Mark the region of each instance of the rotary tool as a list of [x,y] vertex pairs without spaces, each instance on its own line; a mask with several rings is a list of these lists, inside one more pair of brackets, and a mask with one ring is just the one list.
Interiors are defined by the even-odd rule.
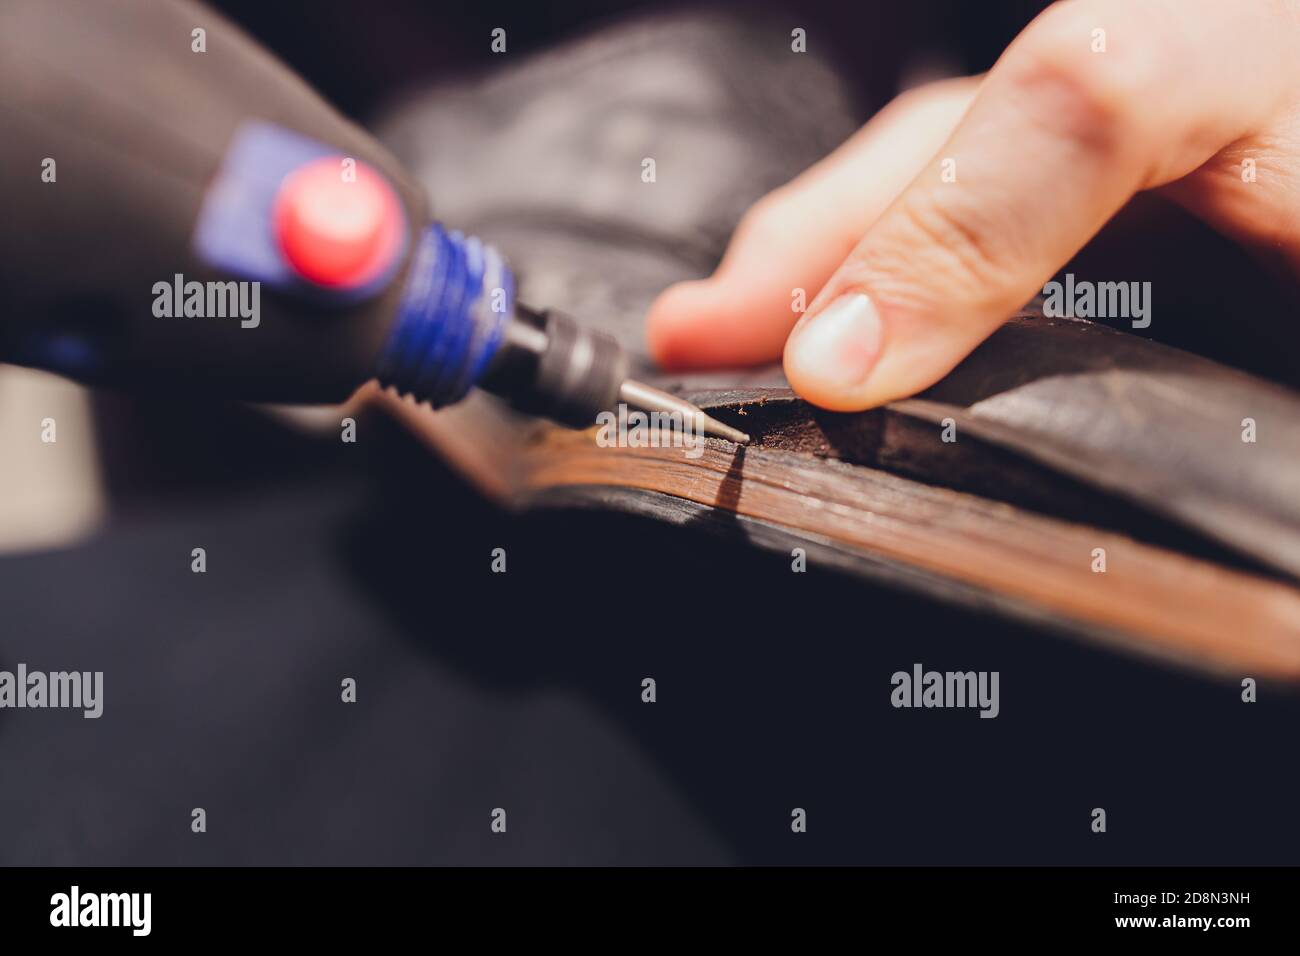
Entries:
[[748,437],[675,396],[628,378],[628,358],[615,340],[554,311],[532,310],[516,300],[514,274],[494,247],[435,222],[423,191],[383,146],[328,105],[286,66],[209,8],[193,2],[12,0],[0,5],[0,126],[4,131],[0,188],[9,214],[0,221],[0,281],[11,317],[0,323],[0,360],[50,369],[87,383],[220,394],[242,399],[298,403],[337,403],[370,379],[437,407],[457,402],[475,387],[497,394],[521,410],[580,428],[619,403],[672,416],[687,429],[744,444]]

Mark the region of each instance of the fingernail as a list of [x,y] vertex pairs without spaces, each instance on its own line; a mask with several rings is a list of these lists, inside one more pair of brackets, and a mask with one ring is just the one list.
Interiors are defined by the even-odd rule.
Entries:
[[787,362],[796,366],[801,374],[833,387],[855,387],[864,380],[875,365],[881,350],[882,332],[879,316],[870,298],[863,294],[843,295],[797,329],[791,342]]

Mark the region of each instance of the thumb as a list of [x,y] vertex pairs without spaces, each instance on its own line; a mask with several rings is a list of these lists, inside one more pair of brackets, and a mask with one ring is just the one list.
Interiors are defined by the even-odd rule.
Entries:
[[810,403],[838,411],[858,411],[911,395],[937,382],[1027,300],[1140,188],[1140,163],[1107,126],[1110,116],[1061,89],[1062,84],[1024,67],[1014,45],[986,78],[960,123],[923,169],[875,221],[828,281],[791,333],[784,348],[784,368],[791,387]]
[[[1007,186],[987,181],[969,185],[942,180],[943,156],[932,162],[875,223],[830,278],[790,334],[784,348],[784,369],[791,388],[811,403],[835,411],[858,411],[911,395],[938,381],[1035,292],[1057,267],[1056,255],[1024,254],[1027,243],[1013,239],[1013,232],[1033,219],[1008,208]],[[961,175],[976,177],[975,157],[958,155]],[[1020,197],[1022,207],[1039,202],[1031,185]],[[1083,227],[1070,237],[1083,239]],[[1061,249],[1062,262],[1070,251]]]
[[[1082,1],[1051,7],[1015,41],[987,76],[968,111],[930,164],[880,216],[821,291],[786,343],[783,362],[790,385],[811,403],[839,411],[857,411],[913,394],[935,383],[1038,291],[1137,191],[1166,184],[1198,169],[1220,149],[1259,129],[1277,107],[1267,71],[1243,67],[1251,56],[1276,55],[1276,32],[1267,18],[1239,18],[1234,9],[1210,2],[1199,3],[1188,43],[1233,50],[1240,60],[1224,58],[1211,70],[1185,70],[1178,43],[1155,44],[1149,54],[1138,41],[1126,48],[1135,53],[1097,58],[1083,41],[1097,21],[1099,3]],[[1141,4],[1105,4],[1114,33],[1134,37],[1160,36],[1160,12]]]

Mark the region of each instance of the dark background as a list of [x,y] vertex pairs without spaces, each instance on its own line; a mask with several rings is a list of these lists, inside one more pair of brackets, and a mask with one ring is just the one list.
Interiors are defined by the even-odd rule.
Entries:
[[[0,666],[105,671],[105,717],[87,722],[76,712],[0,711],[0,862],[8,864],[695,863],[1294,863],[1300,844],[1293,742],[1300,700],[1264,682],[1257,705],[1242,705],[1236,680],[1211,681],[809,568],[793,576],[787,555],[755,552],[733,541],[626,517],[559,512],[512,516],[494,511],[396,426],[373,416],[362,421],[357,445],[302,437],[239,405],[147,402],[106,394],[97,410],[114,518],[104,532],[74,550],[0,559]],[[448,75],[487,68],[487,32],[508,17],[512,50],[538,49],[635,5],[439,5],[407,0],[377,4],[231,1],[220,5],[348,112],[362,120],[394,97]],[[858,80],[865,116],[888,99],[908,70],[933,61],[962,73],[985,69],[1040,4],[946,3],[801,5],[798,23],[827,24],[840,68]],[[912,666],[1001,671],[1001,715],[891,709],[888,676]],[[1280,377],[1279,357],[1210,323],[1182,328],[1185,343]],[[809,833],[790,833],[790,809],[807,808]],[[1106,807],[1110,832],[1090,833],[1090,810]],[[488,832],[493,807],[508,810],[509,833]],[[359,703],[339,702],[341,678],[358,680]],[[208,573],[190,573],[190,549],[207,548]],[[208,833],[190,833],[190,808],[207,809]],[[508,549],[508,574],[489,572],[494,547]],[[642,704],[640,681],[657,679],[658,703]],[[1177,268],[1170,254],[1150,268]]]

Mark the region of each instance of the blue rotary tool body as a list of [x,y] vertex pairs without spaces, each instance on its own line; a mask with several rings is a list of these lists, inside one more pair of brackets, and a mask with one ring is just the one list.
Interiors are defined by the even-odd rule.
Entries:
[[341,401],[371,379],[437,406],[457,401],[475,386],[497,393],[525,411],[580,427],[619,402],[682,415],[687,426],[739,440],[745,437],[678,399],[627,379],[626,355],[610,336],[578,325],[562,314],[531,311],[516,300],[514,274],[493,247],[432,222],[423,190],[371,136],[336,112],[290,70],[212,10],[193,2],[14,0],[0,7],[0,125],[5,129],[0,184],[9,215],[0,219],[0,285],[9,313],[0,324],[0,360],[51,369],[89,383],[144,389],[216,393],[249,400],[313,403]]

